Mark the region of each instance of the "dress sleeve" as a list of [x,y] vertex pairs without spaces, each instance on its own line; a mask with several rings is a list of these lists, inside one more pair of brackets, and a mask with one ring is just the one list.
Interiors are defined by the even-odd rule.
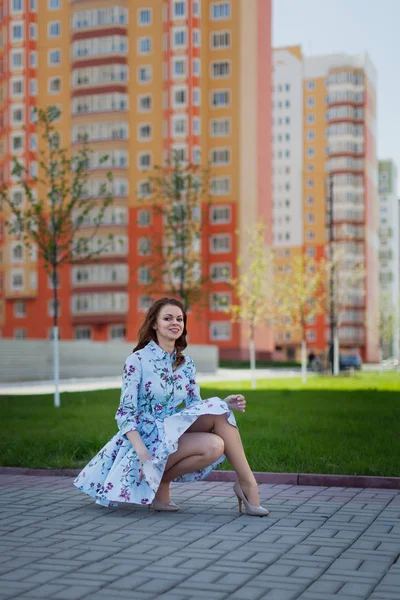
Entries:
[[185,374],[188,380],[185,386],[187,394],[186,395],[185,402],[186,408],[198,402],[202,401],[200,394],[200,388],[196,381],[196,370],[194,362],[190,357],[186,358],[187,363],[185,366]]
[[119,407],[115,416],[120,431],[123,435],[130,431],[138,430],[138,397],[142,373],[141,360],[137,354],[132,354],[126,359],[123,370],[121,397]]

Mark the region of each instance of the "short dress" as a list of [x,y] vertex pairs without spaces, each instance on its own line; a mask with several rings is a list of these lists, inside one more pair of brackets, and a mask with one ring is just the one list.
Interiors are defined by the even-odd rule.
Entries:
[[[84,468],[73,482],[75,486],[104,506],[109,506],[124,502],[146,505],[151,503],[160,484],[169,455],[177,450],[180,436],[202,415],[217,415],[226,414],[228,422],[236,428],[236,421],[226,402],[218,397],[202,400],[196,380],[196,372],[193,360],[185,355],[185,362],[173,371],[174,354],[167,353],[152,340],[142,349],[131,354],[127,359],[124,366],[120,404],[115,416],[119,431]],[[125,433],[136,429],[153,458],[143,464],[143,479],[139,481],[140,465],[137,453]],[[218,461],[203,469],[180,477],[174,481],[187,482],[204,479],[226,457],[222,456]]]

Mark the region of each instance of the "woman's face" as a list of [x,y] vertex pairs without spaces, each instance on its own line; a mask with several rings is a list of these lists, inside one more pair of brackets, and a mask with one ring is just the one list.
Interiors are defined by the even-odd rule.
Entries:
[[158,342],[166,341],[169,342],[173,341],[174,342],[182,335],[184,328],[184,321],[183,314],[180,308],[174,305],[170,305],[168,304],[161,308],[158,314],[156,321],[155,328]]

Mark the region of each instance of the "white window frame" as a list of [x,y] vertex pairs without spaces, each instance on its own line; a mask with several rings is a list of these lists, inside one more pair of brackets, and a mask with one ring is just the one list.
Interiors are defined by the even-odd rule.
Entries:
[[19,319],[23,318],[26,318],[26,302],[23,300],[17,300],[14,302],[13,311],[14,317]]
[[[12,268],[10,272],[10,286],[11,290],[16,291],[20,291],[24,290],[25,286],[25,276],[24,269],[20,268]],[[14,285],[14,281],[13,280],[15,275],[17,276],[21,276],[21,278],[22,284],[17,286]]]
[[[61,35],[61,21],[53,21],[48,23],[48,38],[51,39],[55,39],[60,37]],[[56,33],[51,33],[51,30],[53,26],[57,26],[58,32]]]
[[[231,321],[213,321],[210,323],[209,336],[211,341],[230,341],[232,338],[232,326],[230,322]],[[222,324],[226,324],[227,332],[225,335],[213,335],[213,329],[215,326],[222,325]]]
[[[138,44],[137,51],[138,55],[148,55],[152,53],[152,38],[148,36],[144,36],[139,38],[138,39]],[[141,43],[145,41],[149,41],[150,43],[150,49],[147,51],[143,51],[141,48]]]
[[[172,79],[186,79],[188,71],[187,66],[187,57],[183,55],[178,55],[180,56],[173,56],[171,60],[172,60],[172,64],[171,73]],[[176,74],[175,71],[175,64],[178,62],[182,62],[184,65],[184,74]]]
[[[48,51],[48,66],[57,66],[61,64],[61,49],[58,48],[54,48]],[[57,52],[58,54],[59,52],[59,62],[52,62],[51,59],[52,54]]]
[[[210,93],[210,108],[213,109],[217,110],[232,106],[231,105],[231,89],[227,88],[229,89],[221,89],[211,90]],[[221,93],[228,94],[228,103],[226,104],[215,104],[213,103],[213,99],[215,94],[223,94]]]
[[[11,43],[20,42],[24,41],[24,21],[20,20],[12,20],[10,24],[11,33],[10,38],[11,36]],[[14,34],[14,28],[16,27],[20,27],[21,29],[21,33],[22,33],[21,37],[15,37]]]
[[[149,26],[152,24],[153,20],[152,8],[139,8],[137,14],[137,22],[138,26],[142,27]],[[142,22],[141,19],[141,14],[147,12],[145,13],[149,13],[149,21],[147,22]]]
[[21,8],[15,9],[14,6],[14,0],[10,0],[10,12],[12,15],[17,14],[23,13],[24,11],[24,0],[20,0],[21,6]]
[[[138,127],[137,132],[137,136],[139,141],[146,141],[144,142],[151,141],[152,139],[152,124],[147,122],[143,123],[139,123],[137,127]],[[144,127],[150,127],[150,133],[149,137],[143,137],[141,134],[141,128]]]
[[[137,100],[137,112],[140,113],[148,113],[152,111],[153,105],[152,94],[139,94]],[[146,108],[146,109],[141,108],[140,103],[142,98],[150,98],[150,103],[151,105],[149,109]]]
[[[93,327],[91,326],[75,326],[73,332],[74,338],[72,338],[76,341],[89,341],[93,340]],[[82,331],[85,331],[89,333],[89,337],[77,337],[77,333]]]
[[[12,49],[11,51],[10,70],[13,71],[18,71],[24,69],[24,52],[23,50],[18,48],[19,49]],[[14,56],[17,56],[21,57],[21,65],[16,66],[13,64],[13,60]]]
[[[220,204],[214,204],[210,206],[209,213],[209,219],[211,224],[228,224],[232,222],[232,208],[230,205]],[[228,211],[228,217],[225,219],[217,219],[214,214],[217,210],[227,209]]]
[[[48,78],[48,93],[52,95],[60,94],[61,92],[61,77],[55,76],[57,77],[54,77]],[[53,83],[58,80],[59,82],[59,89],[56,91],[55,91],[51,89],[52,83]]]
[[[187,49],[188,45],[188,30],[186,26],[176,26],[178,27],[173,27],[171,33],[171,48],[174,50],[183,50]],[[184,33],[184,43],[182,44],[176,44],[175,38],[176,34],[181,34],[179,33]]]
[[[126,339],[126,325],[122,323],[120,324],[115,324],[109,325],[108,330],[108,340],[111,342],[116,342],[125,341]],[[116,336],[116,337],[112,335],[113,330],[117,330],[118,329],[123,329],[124,331],[124,335],[122,336]]]
[[[211,3],[210,8],[210,20],[213,21],[227,20],[232,18],[232,6],[230,1],[224,1]],[[214,17],[213,14],[213,9],[219,6],[222,6],[225,5],[229,6],[229,16],[222,16]]]
[[[152,65],[139,65],[137,68],[137,81],[139,85],[146,85],[151,83],[153,79],[153,72]],[[142,69],[146,69],[149,74],[149,78],[145,80],[141,80],[140,77],[140,73]]]
[[[137,155],[137,166],[138,170],[143,171],[145,171],[152,168],[152,152],[146,151],[142,151],[144,152],[139,152]],[[146,155],[150,156],[150,165],[145,167],[144,168],[141,164],[141,158],[144,156],[148,156]]]
[[[209,248],[210,254],[226,254],[231,252],[232,250],[232,238],[231,234],[227,233],[222,233],[218,234],[212,234],[210,237],[209,244]],[[226,238],[229,242],[228,247],[226,250],[225,248],[219,249],[215,249],[213,245],[214,240],[223,239],[221,238]]]

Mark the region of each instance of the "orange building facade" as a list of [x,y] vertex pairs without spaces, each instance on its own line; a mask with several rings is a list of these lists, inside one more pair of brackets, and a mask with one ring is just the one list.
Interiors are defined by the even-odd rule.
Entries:
[[[364,265],[365,277],[351,288],[342,290],[347,299],[340,303],[339,343],[342,352],[359,351],[365,361],[378,361],[379,316],[378,215],[376,138],[376,72],[368,56],[329,55],[317,57],[304,57],[299,46],[274,49],[273,112],[273,242],[276,249],[277,272],[283,274],[290,266],[291,257],[302,253],[316,259],[329,258],[329,231],[328,176],[333,175],[333,220],[334,242],[341,252],[341,274],[345,277],[360,264]],[[326,350],[330,341],[330,320],[327,306],[326,314],[317,316],[307,326],[306,336],[308,347],[319,354]],[[291,359],[299,355],[300,334],[288,327],[275,332],[275,355]]]
[[[59,327],[61,339],[135,340],[137,329],[149,304],[145,286],[146,274],[142,268],[142,257],[154,231],[163,227],[154,214],[140,202],[153,166],[163,164],[171,150],[179,152],[183,160],[210,166],[210,203],[203,210],[201,257],[203,273],[210,277],[208,306],[193,306],[190,316],[190,343],[217,344],[223,357],[246,356],[247,338],[244,326],[232,323],[212,297],[218,293],[230,303],[234,300],[226,280],[237,274],[237,259],[245,245],[245,232],[262,216],[270,226],[272,210],[271,177],[271,4],[269,0],[233,0],[229,1],[193,0],[0,0],[2,39],[0,85],[0,174],[12,193],[20,193],[12,179],[10,167],[13,154],[24,161],[33,176],[38,172],[37,153],[40,149],[31,112],[33,107],[60,106],[62,113],[57,125],[62,145],[77,149],[86,135],[93,150],[88,191],[94,198],[109,169],[113,172],[113,205],[107,209],[102,227],[97,234],[100,242],[113,233],[113,245],[97,260],[61,268],[59,285],[60,309]],[[0,329],[4,338],[33,339],[49,338],[52,325],[53,291],[36,249],[26,250],[8,232],[4,222],[7,216],[4,206],[0,214]],[[273,350],[273,334],[259,330],[257,340],[258,355],[270,356]],[[105,166],[98,161],[105,153],[109,158]]]

